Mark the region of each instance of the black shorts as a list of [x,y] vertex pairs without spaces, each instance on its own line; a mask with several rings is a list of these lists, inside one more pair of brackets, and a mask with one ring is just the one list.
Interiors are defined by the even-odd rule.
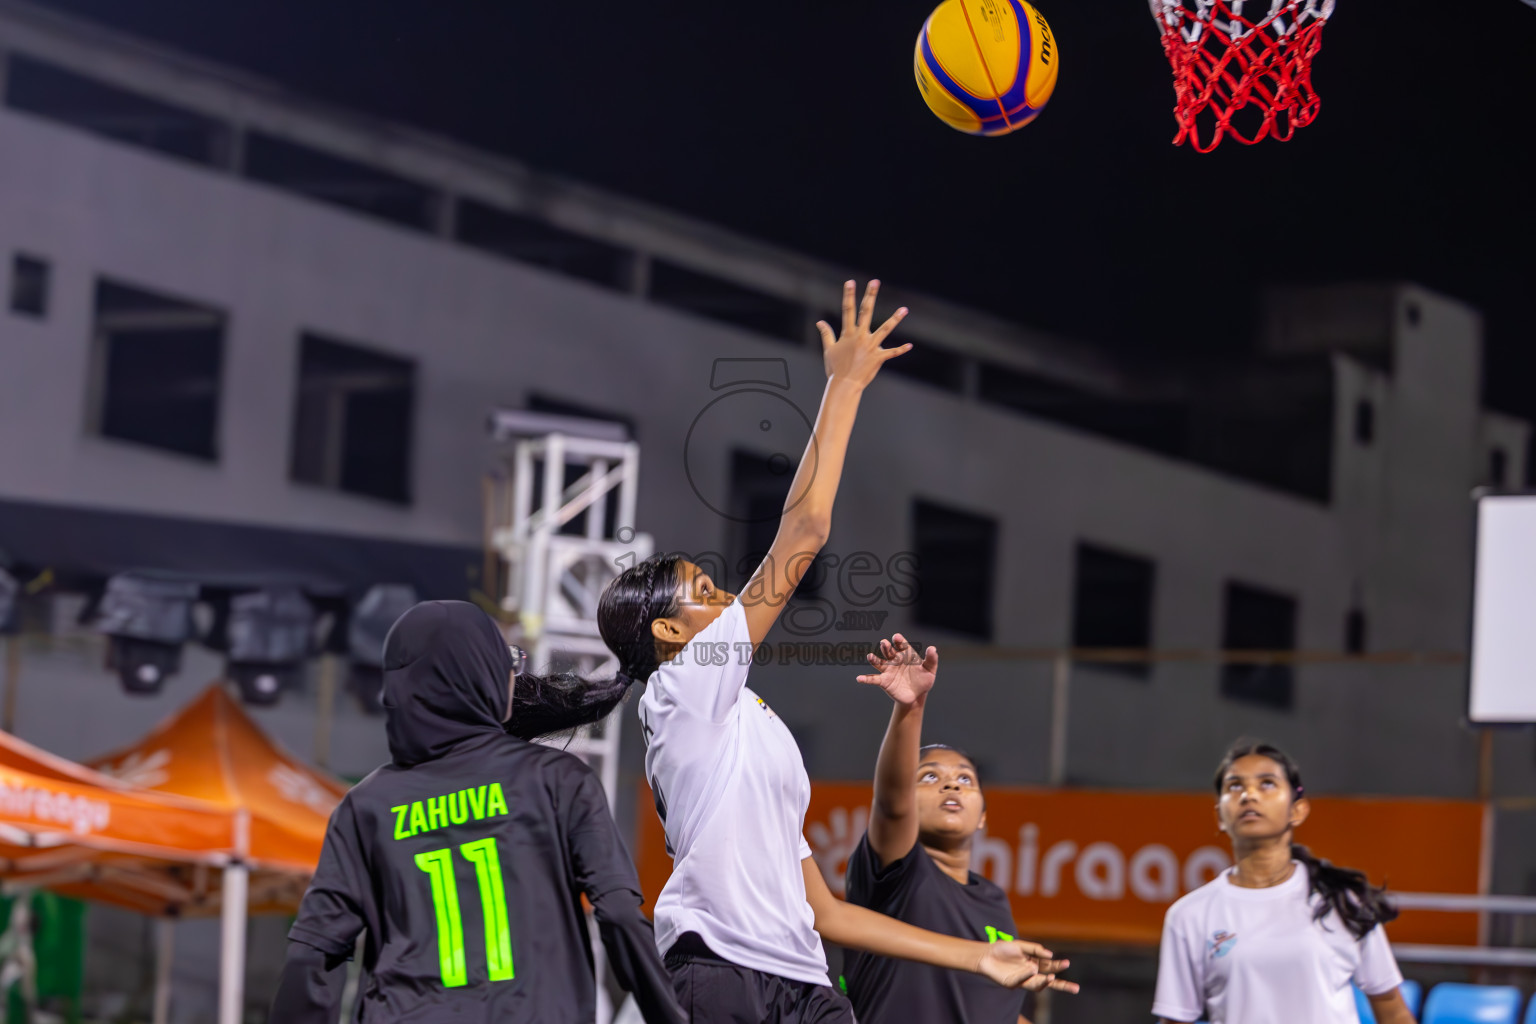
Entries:
[[828,985],[814,985],[734,965],[712,953],[696,934],[689,932],[670,948],[665,958],[677,999],[692,1024],[856,1024],[850,1000]]

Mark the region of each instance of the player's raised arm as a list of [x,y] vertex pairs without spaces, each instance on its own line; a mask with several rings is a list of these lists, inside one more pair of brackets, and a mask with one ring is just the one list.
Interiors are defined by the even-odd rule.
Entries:
[[937,675],[938,653],[930,646],[922,657],[899,632],[891,640],[882,640],[879,652],[867,656],[875,672],[857,677],[860,683],[880,686],[894,701],[891,717],[879,753],[874,778],[874,792],[868,831],[869,843],[881,865],[888,865],[910,854],[920,835],[915,780],[919,763],[924,704]]
[[841,334],[835,335],[827,322],[817,323],[822,339],[827,383],[813,432],[792,483],[775,539],[767,555],[740,594],[752,643],[762,643],[830,532],[833,504],[840,481],[849,440],[863,391],[885,362],[910,350],[910,344],[885,349],[882,344],[908,312],[904,306],[876,329],[871,326],[880,282],[870,281],[861,304],[855,307],[855,284],[851,280],[844,285]]

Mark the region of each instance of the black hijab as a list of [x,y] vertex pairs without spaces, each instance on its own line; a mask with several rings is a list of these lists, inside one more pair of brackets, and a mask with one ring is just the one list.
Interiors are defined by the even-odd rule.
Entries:
[[418,604],[403,615],[390,630],[384,645],[383,704],[386,710],[388,743],[394,763],[405,768],[438,758],[464,740],[491,734],[503,735],[513,660],[504,637],[493,619],[473,604],[457,601],[435,601]]

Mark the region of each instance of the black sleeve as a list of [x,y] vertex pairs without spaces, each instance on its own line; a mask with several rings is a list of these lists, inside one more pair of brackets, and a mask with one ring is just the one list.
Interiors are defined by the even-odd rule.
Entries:
[[919,857],[926,859],[928,855],[920,843],[915,842],[912,849],[904,857],[882,866],[873,850],[866,832],[848,859],[845,895],[849,902],[885,913],[897,896],[913,882],[920,867]]
[[652,925],[640,912],[642,901],[636,872],[608,808],[601,784],[592,772],[584,766],[570,778],[563,802],[573,879],[592,905],[609,961],[622,986],[633,994],[647,1024],[683,1024],[688,1019],[677,1004],[669,975],[658,955]]
[[346,970],[341,969],[347,958],[329,955],[301,940],[292,940],[289,945],[287,956],[269,1017],[270,1024],[336,1024],[345,983]]
[[302,900],[296,920],[289,933],[290,939],[305,944],[333,957],[351,957],[358,936],[366,925],[361,904],[367,890],[367,867],[362,858],[350,798],[344,798],[333,813],[326,834],[318,867]]

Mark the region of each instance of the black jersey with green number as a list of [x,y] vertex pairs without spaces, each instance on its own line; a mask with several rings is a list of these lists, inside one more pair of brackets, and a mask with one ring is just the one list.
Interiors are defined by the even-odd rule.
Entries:
[[[973,940],[1008,941],[1017,936],[1007,895],[990,880],[972,871],[964,885],[943,872],[919,842],[901,859],[881,866],[866,833],[847,863],[847,900],[924,929]],[[843,974],[859,1024],[906,1024],[910,1022],[944,1021],[948,1024],[1015,1024],[1023,1010],[1024,992],[1003,988],[981,975],[881,957],[858,951],[848,951]]]
[[[385,696],[392,761],[354,787],[332,815],[320,863],[289,936],[334,960],[350,953],[359,933],[365,932],[365,975],[356,1019],[365,1022],[591,1022],[596,1014],[592,956],[581,899],[591,900],[622,981],[638,994],[650,1020],[679,1020],[648,924],[640,917],[638,881],[595,774],[575,756],[503,732],[509,670],[495,656],[506,649],[493,623],[473,606],[444,602],[446,617],[427,622],[419,642],[391,634],[398,665],[386,664]],[[303,998],[302,985],[285,985],[273,1017]]]

